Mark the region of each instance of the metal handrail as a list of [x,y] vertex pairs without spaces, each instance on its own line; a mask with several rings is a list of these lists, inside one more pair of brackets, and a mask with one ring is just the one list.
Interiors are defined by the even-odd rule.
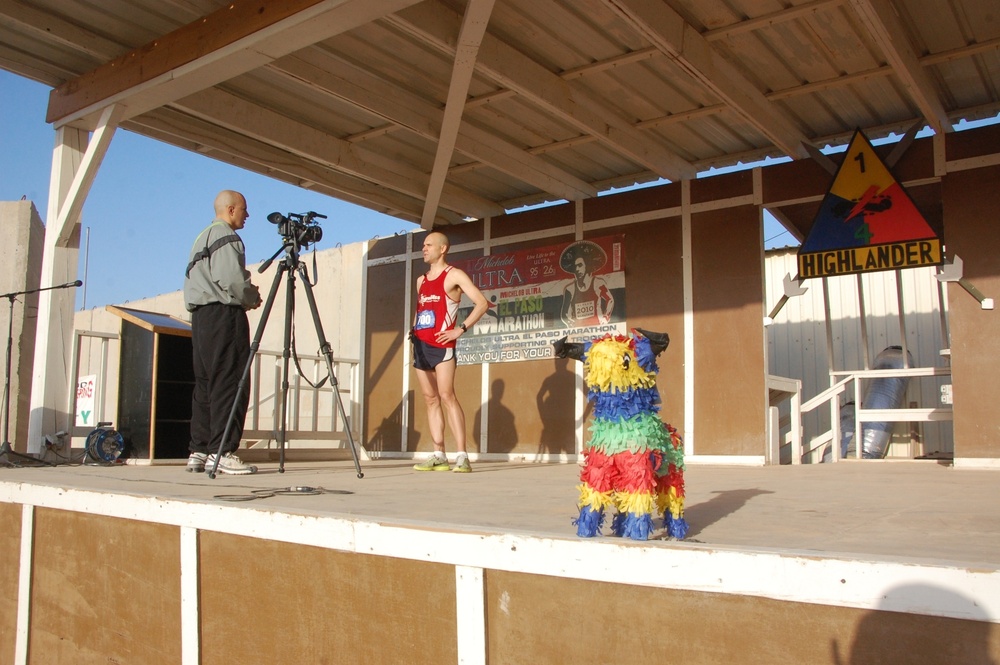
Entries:
[[[286,438],[322,441],[348,441],[348,431],[341,419],[329,380],[320,389],[310,385],[296,372],[290,372],[288,407],[290,416],[286,425]],[[252,372],[251,398],[243,438],[273,440],[281,421],[280,409],[282,352],[261,350],[255,356]],[[350,421],[350,432],[356,440],[359,436],[359,359],[334,358],[333,363],[338,385],[338,393]],[[315,385],[326,373],[326,359],[321,355],[306,356],[298,355],[299,363],[305,373],[311,374],[310,381]],[[261,392],[265,382],[261,379],[266,362],[274,362],[274,372],[269,383],[271,389],[266,393]],[[319,427],[329,421],[329,427]],[[319,405],[325,401],[324,409]],[[264,408],[270,402],[270,409]]]
[[[792,440],[792,464],[800,463],[804,455],[813,452],[829,442],[832,447],[832,461],[840,461],[840,412],[841,405],[834,399],[848,390],[848,385],[854,382],[855,403],[860,404],[860,379],[926,376],[947,376],[951,374],[951,367],[913,367],[894,369],[841,371],[830,372],[831,377],[844,377],[812,398],[802,403],[799,413],[804,414],[829,403],[831,411],[831,428],[811,439],[805,444],[796,447]],[[855,408],[855,433],[862,431],[861,424],[867,422],[919,422],[948,421],[953,419],[952,409],[939,407],[921,407],[917,408],[875,409]],[[855,457],[861,459],[862,445],[855,445]]]

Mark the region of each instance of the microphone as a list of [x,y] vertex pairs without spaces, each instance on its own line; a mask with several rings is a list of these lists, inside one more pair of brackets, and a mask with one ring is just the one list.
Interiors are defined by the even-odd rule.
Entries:
[[83,284],[82,280],[77,280],[72,284],[76,287],[79,287],[83,285]]

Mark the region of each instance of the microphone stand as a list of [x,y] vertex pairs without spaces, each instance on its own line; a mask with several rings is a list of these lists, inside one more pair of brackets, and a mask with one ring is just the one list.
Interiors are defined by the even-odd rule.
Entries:
[[9,441],[10,393],[12,357],[13,313],[16,296],[26,295],[54,289],[71,288],[82,286],[82,281],[76,281],[60,285],[9,293],[0,295],[0,298],[8,298],[10,305],[9,311],[8,334],[6,353],[4,396],[3,440],[0,446],[0,459],[8,466],[17,466],[16,462],[11,462],[9,457],[13,457],[39,463],[50,466],[55,466],[52,463],[14,451]]

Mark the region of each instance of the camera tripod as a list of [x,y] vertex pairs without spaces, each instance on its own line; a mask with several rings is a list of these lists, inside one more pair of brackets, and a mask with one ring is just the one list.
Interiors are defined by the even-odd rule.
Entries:
[[291,355],[291,336],[294,313],[296,271],[301,276],[321,351],[326,361],[332,392],[344,425],[358,478],[364,477],[359,460],[349,421],[339,391],[339,387],[334,368],[331,348],[324,334],[311,285],[305,267],[299,259],[300,239],[286,237],[283,246],[262,265],[257,272],[263,273],[280,253],[286,253],[277,268],[268,296],[263,307],[257,331],[251,343],[249,357],[238,386],[236,395],[223,436],[211,467],[206,469],[210,478],[215,478],[223,448],[229,438],[243,390],[246,386],[254,358],[258,350],[282,277],[287,274],[286,289],[280,412],[281,422],[277,437],[279,445],[279,472],[284,473],[285,448],[287,428],[287,400],[289,384],[289,362]]

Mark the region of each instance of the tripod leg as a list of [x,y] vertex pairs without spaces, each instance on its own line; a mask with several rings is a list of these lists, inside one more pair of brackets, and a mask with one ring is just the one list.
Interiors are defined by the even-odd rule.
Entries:
[[224,433],[215,456],[215,461],[207,475],[212,479],[216,477],[223,446],[231,433],[242,392],[247,382],[252,365],[260,344],[282,275],[287,268],[283,261],[277,269],[267,298],[263,307],[257,331],[251,343],[249,356],[237,388],[235,399],[231,408]]
[[351,430],[350,421],[346,413],[339,391],[339,385],[334,370],[332,352],[331,348],[324,334],[311,285],[301,263],[298,268],[301,275],[317,336],[321,346],[321,350],[326,360],[334,398],[339,408],[339,413],[347,434],[349,446],[352,455],[358,478],[363,478],[364,474],[361,469],[358,455]]
[[[289,363],[291,355],[291,337],[294,314],[295,282],[295,274],[290,269],[288,277],[286,293],[283,341],[281,395],[280,406],[280,425],[278,437],[279,449],[279,473],[284,473],[285,452],[287,437],[287,399],[289,387]],[[297,261],[294,254],[287,259],[291,261]]]

